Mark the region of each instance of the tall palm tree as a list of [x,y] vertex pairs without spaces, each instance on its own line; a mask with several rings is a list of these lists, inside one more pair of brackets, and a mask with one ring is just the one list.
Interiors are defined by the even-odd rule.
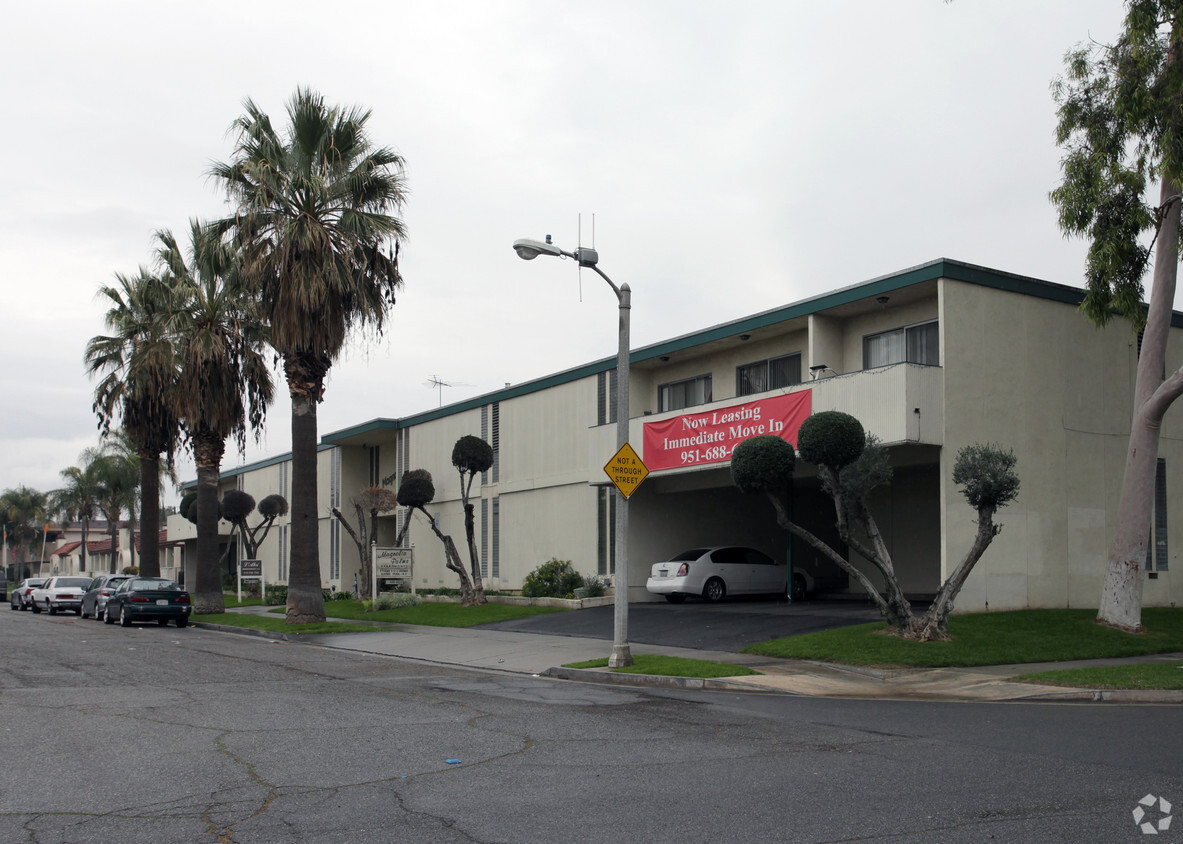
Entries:
[[98,501],[102,493],[96,466],[93,461],[86,460],[85,452],[80,466],[72,466],[62,470],[60,474],[66,485],[51,495],[52,506],[61,513],[66,521],[77,519],[82,523],[81,563],[80,570],[86,571],[87,561],[89,524],[94,517],[98,508]]
[[94,407],[104,433],[110,432],[111,423],[118,418],[137,455],[140,472],[141,572],[146,575],[159,576],[159,516],[161,455],[169,467],[179,435],[179,424],[173,403],[180,362],[168,322],[173,312],[172,296],[168,281],[141,268],[136,276],[116,275],[117,285],[102,287],[99,295],[110,304],[104,322],[111,334],[96,336],[87,343],[84,358],[90,375],[103,374],[95,390]]
[[381,331],[402,280],[397,265],[398,243],[406,234],[399,213],[405,198],[403,159],[389,148],[375,148],[366,133],[369,110],[327,106],[319,93],[298,88],[286,106],[289,124],[282,137],[273,127],[270,118],[249,99],[232,128],[238,133],[232,161],[214,165],[210,174],[222,182],[237,213],[219,224],[221,231],[232,235],[240,250],[243,283],[258,295],[270,332],[270,343],[282,359],[292,403],[292,440],[291,551],[286,620],[294,625],[325,620],[319,557],[316,452],[317,436],[316,407],[323,398],[325,377],[353,329]]
[[273,385],[264,354],[266,333],[256,310],[256,303],[236,281],[235,255],[226,243],[196,221],[191,221],[188,260],[170,231],[157,232],[159,265],[171,280],[176,303],[172,324],[182,361],[175,404],[194,456],[198,476],[196,505],[197,549],[196,581],[192,589],[195,612],[224,612],[218,549],[218,483],[226,439],[234,435],[240,450],[244,450],[247,426],[259,433],[267,406],[273,397]]
[[138,490],[142,482],[142,463],[140,458],[111,443],[110,439],[105,437],[100,447],[84,451],[83,458],[93,472],[99,489],[96,505],[107,521],[110,538],[110,557],[109,572],[116,573],[119,569],[119,548],[118,537],[119,523],[124,511],[133,514],[136,506]]

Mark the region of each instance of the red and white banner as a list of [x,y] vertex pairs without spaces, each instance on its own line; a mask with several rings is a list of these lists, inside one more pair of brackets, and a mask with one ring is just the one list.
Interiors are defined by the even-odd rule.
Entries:
[[650,471],[729,461],[733,449],[741,442],[754,436],[771,435],[779,436],[795,446],[799,426],[811,413],[811,389],[767,398],[728,407],[707,410],[644,424],[642,460]]

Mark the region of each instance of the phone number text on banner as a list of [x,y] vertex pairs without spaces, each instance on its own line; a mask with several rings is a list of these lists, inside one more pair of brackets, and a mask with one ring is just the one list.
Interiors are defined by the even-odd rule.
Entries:
[[644,423],[643,462],[652,471],[730,460],[732,450],[741,442],[754,436],[775,435],[795,445],[800,424],[811,414],[811,390],[806,390],[722,408],[687,414],[656,422]]

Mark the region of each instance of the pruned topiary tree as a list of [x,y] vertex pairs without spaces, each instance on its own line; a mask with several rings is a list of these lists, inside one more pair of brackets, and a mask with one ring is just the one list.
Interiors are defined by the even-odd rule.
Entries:
[[484,439],[471,435],[464,435],[455,443],[452,455],[453,466],[459,471],[461,496],[465,517],[465,528],[476,603],[486,603],[479,553],[475,540],[475,507],[470,498],[471,487],[477,475],[492,467],[494,460],[493,448]]
[[798,444],[802,459],[816,463],[824,490],[834,501],[839,535],[852,551],[866,559],[881,574],[884,584],[882,591],[846,557],[789,518],[786,498],[790,491],[795,463],[792,446],[777,436],[760,436],[744,441],[733,451],[731,467],[733,482],[744,493],[764,493],[774,506],[779,524],[826,556],[862,586],[896,633],[921,641],[948,639],[947,624],[954,600],[974,566],[1001,529],[992,519],[999,508],[1013,501],[1020,489],[1014,453],[994,444],[976,444],[959,449],[952,478],[978,513],[978,530],[970,549],[942,586],[927,612],[917,619],[899,584],[891,558],[868,502],[872,491],[892,478],[886,452],[873,435],[866,434],[858,420],[848,414],[828,410],[810,417],[799,429]]
[[246,553],[246,559],[257,559],[258,550],[276,519],[288,513],[288,504],[283,496],[276,494],[268,495],[259,502],[257,510],[262,520],[252,528],[248,523],[246,518],[256,510],[255,499],[247,493],[237,490],[230,490],[224,494],[221,503],[222,518],[230,522],[242,538]]
[[[378,513],[394,512],[399,503],[395,492],[385,487],[365,487],[351,501],[356,513],[358,525],[356,529],[350,524],[338,507],[333,507],[332,512],[345,528],[357,546],[361,568],[359,588],[360,598],[371,598],[372,562],[371,544],[376,542]],[[370,516],[367,526],[366,513]]]
[[[432,530],[444,546],[446,567],[459,575],[461,605],[466,606],[476,605],[475,593],[467,572],[464,567],[452,538],[441,531],[435,517],[425,508],[434,498],[435,490],[431,473],[424,469],[408,470],[402,477],[397,495],[398,504],[420,512],[426,517]],[[396,541],[396,546],[401,545],[410,524],[410,513]]]

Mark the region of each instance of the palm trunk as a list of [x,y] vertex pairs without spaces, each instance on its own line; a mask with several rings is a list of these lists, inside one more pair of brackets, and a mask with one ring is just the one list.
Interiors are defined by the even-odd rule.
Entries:
[[1137,368],[1133,415],[1115,530],[1109,549],[1107,570],[1097,618],[1099,622],[1129,631],[1140,631],[1143,587],[1142,566],[1146,558],[1150,532],[1152,499],[1162,419],[1172,400],[1178,395],[1181,373],[1176,372],[1168,382],[1162,382],[1163,366],[1177,279],[1180,202],[1174,198],[1180,190],[1173,181],[1164,177],[1161,187],[1161,202],[1168,207],[1160,225],[1155,246],[1155,259],[1149,307]]
[[194,438],[194,454],[197,470],[196,526],[197,530],[195,583],[191,589],[194,613],[221,613],[225,611],[219,554],[218,520],[218,489],[220,461],[224,450],[224,442],[215,435],[200,434]]
[[160,522],[159,507],[159,455],[140,453],[141,486],[141,515],[140,574],[147,577],[156,577],[160,576],[159,555],[159,526]]
[[323,377],[309,376],[298,360],[287,358],[285,364],[292,402],[292,480],[290,560],[286,612],[286,619],[289,624],[321,623],[326,620],[320,572],[317,488],[317,435],[316,404],[322,391]]

